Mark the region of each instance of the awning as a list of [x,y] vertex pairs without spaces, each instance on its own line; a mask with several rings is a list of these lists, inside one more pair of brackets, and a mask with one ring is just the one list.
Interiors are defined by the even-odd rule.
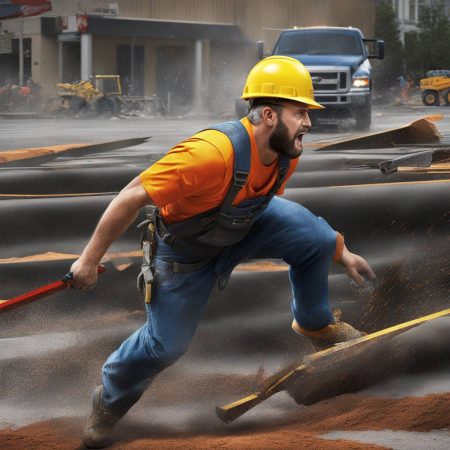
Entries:
[[[87,15],[87,32],[93,35],[112,36],[129,36],[149,38],[182,39],[208,39],[212,41],[221,42],[240,43],[246,45],[253,45],[254,43],[244,36],[239,26],[230,24],[203,23],[195,22],[169,21],[146,19],[134,19],[111,17],[102,17]],[[57,36],[60,32],[58,28],[59,19],[54,17],[42,17],[42,34],[50,36]]]

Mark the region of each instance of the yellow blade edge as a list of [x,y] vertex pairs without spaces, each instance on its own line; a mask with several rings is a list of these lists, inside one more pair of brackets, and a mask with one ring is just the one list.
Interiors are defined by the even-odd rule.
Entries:
[[[263,397],[272,395],[272,393],[276,393],[276,389],[295,372],[305,368],[308,363],[332,353],[338,352],[378,338],[384,336],[398,332],[405,331],[409,328],[416,326],[434,319],[450,315],[450,308],[442,311],[431,314],[384,329],[367,335],[357,339],[339,344],[305,357],[300,365],[295,369],[290,371],[267,387],[262,392],[257,392],[221,407],[215,408],[219,411],[226,413],[242,405],[257,399]],[[234,420],[230,418],[228,421]]]

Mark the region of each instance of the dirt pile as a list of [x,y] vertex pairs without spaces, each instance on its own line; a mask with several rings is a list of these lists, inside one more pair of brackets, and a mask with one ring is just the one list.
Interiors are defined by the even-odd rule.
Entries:
[[[282,418],[273,418],[272,425],[261,426],[254,422],[249,425],[228,426],[224,425],[219,428],[191,431],[169,432],[154,425],[149,421],[148,425],[134,423],[130,417],[118,426],[116,443],[110,448],[117,449],[147,449],[156,448],[161,450],[178,448],[189,449],[299,449],[378,449],[384,447],[341,440],[335,441],[326,441],[317,436],[329,431],[336,430],[348,431],[361,430],[399,430],[427,432],[436,429],[449,429],[450,393],[419,398],[405,398],[399,399],[377,398],[355,394],[344,395],[309,407],[293,407],[291,411]],[[83,423],[80,418],[71,418],[33,424],[21,429],[0,431],[0,447],[15,450],[27,448],[40,449],[56,449],[60,450],[80,448],[79,434]]]

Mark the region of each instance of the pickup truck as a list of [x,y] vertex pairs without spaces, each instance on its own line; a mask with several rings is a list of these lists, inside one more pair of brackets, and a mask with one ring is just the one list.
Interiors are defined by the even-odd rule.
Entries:
[[[289,56],[297,59],[304,64],[311,74],[316,100],[327,108],[319,112],[312,111],[312,119],[327,120],[331,118],[336,119],[353,119],[357,130],[370,130],[372,103],[371,97],[372,89],[372,82],[370,58],[384,59],[384,40],[364,39],[362,32],[358,28],[348,27],[304,27],[285,31],[281,33],[276,43],[272,54]],[[259,41],[259,58],[263,57],[263,43]],[[240,112],[243,112],[240,105]]]

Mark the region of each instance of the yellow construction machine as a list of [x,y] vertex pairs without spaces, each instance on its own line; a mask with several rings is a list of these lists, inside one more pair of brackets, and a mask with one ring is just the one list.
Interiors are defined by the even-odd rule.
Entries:
[[118,114],[133,115],[140,113],[154,114],[156,111],[156,96],[137,96],[123,95],[121,80],[120,75],[94,75],[88,80],[75,83],[56,83],[57,93],[55,98],[50,101],[46,108],[47,113],[73,115],[83,114],[100,115],[114,115]]
[[450,105],[450,70],[431,70],[426,73],[426,78],[420,80],[420,88],[422,92],[422,101],[427,106],[439,106],[442,98],[445,105]]
[[119,75],[95,75],[86,80],[75,83],[56,83],[57,94],[55,98],[51,100],[47,108],[48,112],[53,113],[64,113],[68,115],[75,115],[81,113],[108,114],[117,114],[120,110],[120,104],[119,99],[122,95],[121,83]]

